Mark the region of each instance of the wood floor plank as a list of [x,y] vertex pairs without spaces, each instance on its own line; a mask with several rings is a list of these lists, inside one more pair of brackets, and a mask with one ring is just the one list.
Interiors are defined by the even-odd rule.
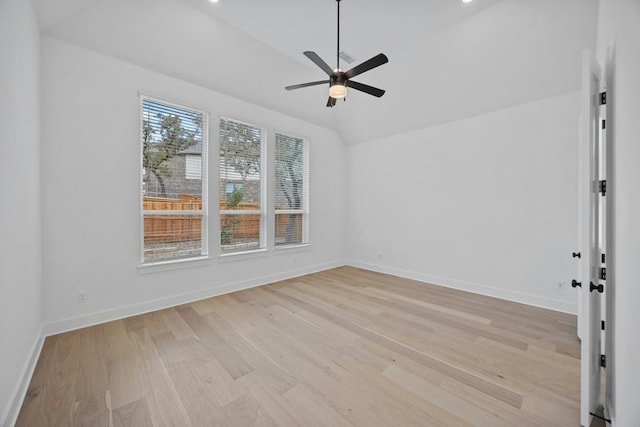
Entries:
[[214,368],[209,369],[206,363],[185,361],[169,365],[168,370],[176,391],[178,402],[185,408],[186,418],[192,426],[224,426],[228,425],[221,407],[216,401],[218,396],[224,393],[221,389],[224,385],[219,383],[215,380],[216,376],[211,374]]
[[470,314],[463,311],[452,309],[428,302],[421,300],[423,299],[406,297],[400,294],[393,293],[379,289],[372,288],[368,287],[363,290],[363,292],[376,294],[384,298],[400,301],[437,311],[487,325],[491,323],[490,319]]
[[[393,407],[398,412],[397,419],[402,421],[401,425],[411,425],[416,422],[404,414],[413,413],[421,414],[422,419],[428,420],[429,425],[458,426],[463,427],[473,425],[459,416],[457,411],[449,411],[432,400],[427,400],[410,388],[406,383],[395,382],[387,373],[391,368],[400,369],[397,364],[391,364],[380,372],[370,365],[364,364],[349,355],[340,358],[339,364],[354,375],[363,380],[368,388],[375,391],[384,390],[384,395],[374,395],[377,402],[384,402],[383,407]],[[436,389],[438,387],[427,381],[423,380],[419,377],[405,371],[412,378]],[[389,404],[393,400],[395,404]]]
[[113,427],[129,427],[133,426],[140,427],[154,427],[148,405],[146,403],[146,399],[143,398],[127,404],[113,411]]
[[50,376],[55,371],[54,362],[54,354],[58,336],[52,336],[45,339],[42,350],[29,386],[17,421],[15,426],[33,426],[39,423],[47,422],[48,417],[47,413],[48,409],[45,405],[45,395]]
[[471,387],[450,379],[445,379],[440,386],[440,388],[452,394],[458,398],[489,411],[497,417],[511,426],[526,427],[549,427],[554,425],[551,423],[539,414],[524,413],[521,409],[513,407],[491,397]]
[[[76,388],[76,400],[81,401],[87,399],[93,399],[97,396],[104,396],[105,390],[109,389],[108,380],[108,376],[104,356],[105,352],[104,346],[105,342],[102,324],[91,328],[85,328],[80,330],[80,341],[78,363],[77,367],[78,381]],[[104,402],[104,398],[100,398],[101,401]]]
[[[289,302],[280,299],[277,304],[290,312],[309,323],[314,325],[331,336],[341,340],[352,341],[359,339],[359,336],[346,329],[342,328],[325,318],[305,310],[301,310],[298,306]],[[260,298],[264,295],[272,298],[271,293],[261,288],[258,288],[254,290],[260,293]]]
[[257,314],[246,308],[243,304],[239,304],[236,300],[227,295],[223,295],[212,300],[214,309],[212,313],[215,314],[228,322],[239,335],[247,335],[256,331],[257,325],[256,327],[255,322],[259,323],[257,319]]
[[[449,393],[394,365],[390,365],[384,372],[384,375],[399,385],[417,396],[449,413],[453,419],[454,416],[468,425],[481,425],[498,427],[502,426],[507,427],[507,423],[499,419],[492,414],[466,402]],[[454,425],[452,420],[450,425]]]
[[163,334],[171,331],[165,321],[161,311],[154,311],[137,316],[143,323],[148,330],[152,337],[156,335]]
[[344,418],[329,405],[324,401],[323,396],[319,394],[303,384],[301,384],[284,393],[284,396],[294,407],[305,408],[304,414],[305,418],[300,420],[304,426],[325,426],[329,425],[339,427],[349,427],[353,425]]
[[77,369],[76,400],[73,413],[73,420],[75,426],[99,425],[104,426],[109,425],[111,417],[109,385],[107,371],[104,356],[104,340],[103,329],[99,325],[92,328],[85,328],[80,331],[80,345]]
[[172,333],[168,332],[151,336],[152,341],[166,367],[171,364],[183,361],[187,358],[187,356]]
[[76,406],[77,381],[78,377],[76,368],[78,363],[81,331],[73,331],[60,334],[56,342],[54,353],[53,368],[50,372],[49,380],[45,387],[45,399],[44,404],[47,414],[47,423],[50,425],[73,425]]
[[304,425],[301,418],[295,414],[302,409],[293,405],[280,394],[276,389],[272,388],[269,382],[265,382],[259,378],[256,378],[256,373],[251,373],[241,379],[244,382],[249,382],[247,388],[250,394],[264,409],[270,418],[279,426],[295,426]]
[[106,392],[105,392],[91,396],[85,395],[82,400],[75,402],[73,413],[73,425],[78,427],[89,426],[108,426],[111,419],[111,412],[108,407],[107,401]]
[[180,315],[175,308],[170,308],[163,310],[159,311],[160,315],[161,315],[176,339],[180,340],[188,338],[195,336],[195,333],[184,320]]
[[[377,409],[372,409],[373,399],[363,398],[369,394],[367,390],[353,381],[346,386],[340,383],[334,374],[336,366],[325,366],[322,359],[309,359],[297,348],[291,348],[292,343],[288,343],[279,336],[270,332],[256,335],[250,338],[257,347],[291,376],[297,379],[299,383],[310,384],[321,394],[327,403],[355,425],[383,425],[384,419],[388,424],[393,421],[387,416],[380,417],[376,415]],[[304,412],[305,408],[300,408],[296,412]]]
[[143,323],[139,317],[123,319],[136,353],[140,355],[138,370],[144,385],[144,394],[154,425],[167,426],[180,425],[187,427],[191,425],[184,406],[181,401],[167,370],[147,328],[138,326]]
[[371,298],[391,308],[436,322],[451,328],[463,331],[473,335],[480,336],[518,348],[523,349],[527,349],[527,343],[523,341],[509,338],[500,333],[489,325],[482,324],[478,325],[476,321],[467,319],[448,312],[437,311],[414,306],[410,303],[402,301],[386,301],[375,298]]
[[[227,343],[231,346],[252,366],[254,366],[254,370],[247,375],[253,374],[258,377],[268,380],[271,386],[275,388],[279,393],[283,393],[297,384],[297,381],[264,353],[236,331],[233,326],[217,315],[217,313],[212,313],[207,316],[207,322],[220,333]],[[243,377],[237,379],[241,381]]]
[[238,378],[253,370],[253,367],[239,354],[221,338],[219,334],[212,328],[207,323],[194,309],[187,306],[179,307],[178,311],[185,321],[194,331],[201,342],[206,345],[211,347],[211,351],[215,354],[220,363],[225,367],[233,378]]
[[144,385],[142,381],[141,372],[139,368],[140,364],[140,356],[136,352],[132,342],[126,332],[124,323],[120,320],[103,324],[104,341],[104,360],[108,378],[111,403],[113,408],[120,408],[132,402],[138,401],[144,397]]
[[17,426],[259,426],[372,426],[411,425],[430,426],[545,427],[577,425],[579,412],[579,350],[575,316],[350,267],[342,267],[49,337],[45,341],[18,418]]
[[229,426],[240,426],[276,427],[275,423],[271,418],[266,410],[251,395],[247,394],[239,397],[224,407],[224,418],[228,423]]

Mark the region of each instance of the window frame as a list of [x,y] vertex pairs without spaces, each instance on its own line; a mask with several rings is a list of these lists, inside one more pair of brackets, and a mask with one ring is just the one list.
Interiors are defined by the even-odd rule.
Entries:
[[[275,250],[280,251],[293,249],[303,247],[308,247],[310,242],[309,231],[310,219],[309,221],[310,191],[310,172],[309,168],[310,160],[310,143],[309,139],[303,137],[297,136],[293,133],[276,129],[274,132],[274,153],[273,158],[274,180],[272,202],[273,200],[273,219],[274,223],[273,234],[273,246]],[[278,135],[289,138],[301,140],[303,145],[303,186],[302,191],[303,197],[301,209],[278,209],[276,205],[278,179],[277,174],[277,161]],[[278,223],[277,218],[278,215],[289,215],[292,214],[302,214],[302,224],[301,228],[302,238],[300,243],[280,244],[276,244],[276,227]]]
[[[259,209],[253,210],[240,210],[218,209],[217,234],[219,255],[219,260],[230,259],[233,257],[240,257],[267,252],[268,250],[268,217],[267,213],[268,195],[268,173],[269,163],[268,159],[269,135],[269,131],[267,127],[222,114],[218,116],[218,130],[217,163],[220,169],[222,161],[220,154],[221,148],[220,124],[223,120],[230,121],[255,128],[260,129],[260,171],[259,175],[260,183],[258,193],[260,197]],[[222,225],[222,219],[224,215],[258,215],[260,219],[258,243],[258,248],[253,248],[242,250],[224,252],[221,237]],[[218,174],[217,188],[220,193],[218,196],[218,204],[222,197],[226,197],[226,182],[225,185],[225,192],[220,192],[220,188],[221,170],[219,169]]]
[[[140,92],[139,97],[139,195],[140,233],[140,261],[139,268],[145,269],[156,266],[162,269],[171,268],[172,264],[179,267],[200,264],[196,261],[209,260],[209,203],[208,199],[209,189],[209,113],[206,109],[145,94]],[[201,172],[201,210],[145,210],[143,202],[145,194],[144,179],[145,175],[150,173],[144,168],[144,135],[145,101],[162,104],[179,109],[192,111],[201,114],[202,120],[201,135],[202,133]],[[200,216],[200,254],[189,256],[145,261],[145,231],[144,222],[146,216],[166,216],[165,215]]]

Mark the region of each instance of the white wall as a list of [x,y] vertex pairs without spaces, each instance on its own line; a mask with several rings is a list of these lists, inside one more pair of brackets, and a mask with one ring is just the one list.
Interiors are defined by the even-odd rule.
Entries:
[[[570,312],[576,312],[576,294],[567,282],[576,274],[576,266],[570,255],[577,245],[577,153],[579,97],[577,92],[533,103],[353,146],[348,149],[348,209],[349,255],[352,263],[372,269],[508,299]],[[557,290],[558,281],[564,282],[564,291]]]
[[[43,220],[44,318],[46,332],[52,332],[191,300],[343,264],[345,252],[345,153],[343,144],[334,132],[113,58],[45,37],[43,41],[43,138],[42,161],[43,185]],[[217,140],[217,116],[221,114],[267,127],[289,132],[310,139],[311,245],[307,250],[273,253],[241,261],[219,262],[217,255],[218,230],[215,211],[211,212],[210,247],[213,259],[208,265],[141,275],[137,268],[140,256],[139,192],[139,91],[186,105],[202,108],[211,113],[210,128],[211,159],[216,160]],[[210,183],[212,206],[216,207],[217,176],[212,176]],[[88,303],[77,304],[77,291],[89,292]]]
[[640,3],[636,0],[608,0],[600,2],[598,45],[598,57],[608,76],[608,106],[610,114],[611,173],[608,187],[609,201],[612,206],[612,237],[608,255],[610,273],[607,282],[607,295],[610,299],[607,309],[609,314],[609,329],[612,333],[609,352],[608,380],[611,385],[608,404],[614,426],[640,426],[640,406],[637,401],[640,390],[640,371],[637,366],[640,361],[640,317],[637,312],[640,301],[640,193],[640,46]]
[[41,331],[41,214],[39,118],[39,34],[34,12],[29,1],[19,0],[1,0],[0,8],[0,183],[0,329],[0,425],[5,425],[16,413],[25,389],[23,380],[29,381],[32,357],[39,350]]

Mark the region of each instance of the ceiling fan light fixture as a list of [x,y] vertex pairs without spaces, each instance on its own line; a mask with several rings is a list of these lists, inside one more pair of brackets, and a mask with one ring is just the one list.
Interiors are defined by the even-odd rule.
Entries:
[[347,91],[347,90],[346,86],[342,83],[341,83],[335,82],[337,83],[332,84],[329,89],[329,96],[336,99],[340,99],[346,97]]

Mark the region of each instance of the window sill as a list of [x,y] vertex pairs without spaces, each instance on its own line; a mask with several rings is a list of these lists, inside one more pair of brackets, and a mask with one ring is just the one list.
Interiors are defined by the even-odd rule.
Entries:
[[219,262],[230,262],[244,260],[246,259],[259,258],[263,257],[267,255],[267,248],[262,248],[260,249],[251,250],[242,252],[226,253],[221,254],[217,257]]
[[198,267],[210,264],[211,260],[210,256],[200,256],[202,257],[165,261],[161,261],[152,263],[140,264],[137,268],[139,274],[146,274],[165,271]]
[[282,246],[278,246],[274,248],[274,253],[279,254],[284,254],[293,252],[308,251],[310,248],[309,242],[304,244],[297,244]]

